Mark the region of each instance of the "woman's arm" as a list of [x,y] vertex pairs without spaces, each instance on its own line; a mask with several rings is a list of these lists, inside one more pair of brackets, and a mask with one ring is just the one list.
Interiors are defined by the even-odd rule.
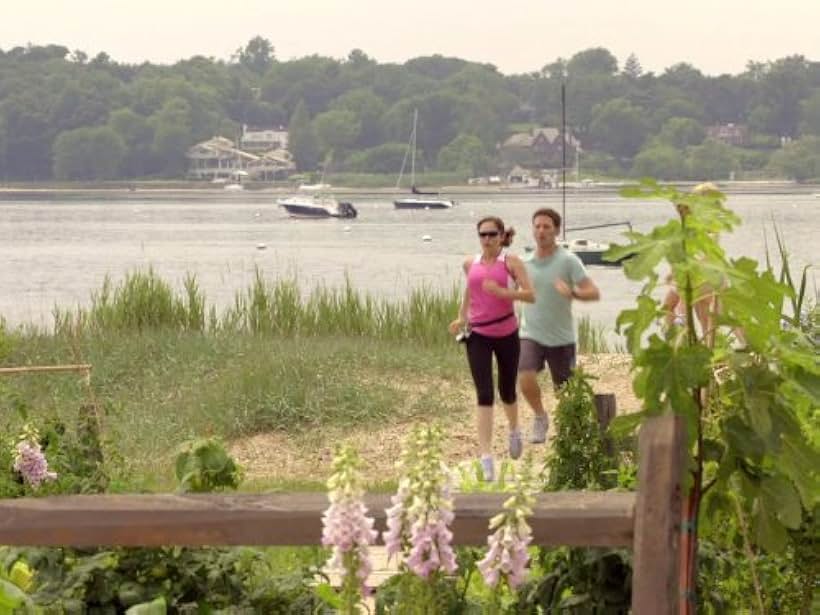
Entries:
[[535,303],[535,293],[526,268],[522,260],[517,256],[509,255],[507,261],[511,272],[518,288],[514,293],[513,299],[529,303]]
[[501,298],[533,303],[535,302],[535,294],[525,267],[522,261],[517,257],[511,255],[507,257],[507,266],[510,273],[516,283],[517,289],[512,289],[500,286],[498,283],[491,279],[485,280],[482,285],[483,290]]
[[[452,335],[456,335],[464,328],[468,321],[468,311],[470,298],[469,287],[466,283],[457,318],[449,324],[448,329]],[[463,268],[465,272],[465,277],[469,270],[471,262],[469,259],[464,262]]]

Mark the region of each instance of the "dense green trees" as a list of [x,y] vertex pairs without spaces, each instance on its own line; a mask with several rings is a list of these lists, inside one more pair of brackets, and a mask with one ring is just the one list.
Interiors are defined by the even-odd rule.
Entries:
[[[243,126],[289,126],[292,153],[300,171],[312,171],[332,150],[335,170],[395,173],[408,138],[414,109],[419,111],[417,165],[421,169],[453,170],[467,174],[504,172],[499,146],[513,133],[539,126],[560,126],[560,85],[566,84],[568,128],[583,144],[584,173],[649,174],[666,178],[722,178],[734,173],[765,173],[801,179],[815,177],[809,135],[820,135],[820,64],[797,55],[765,63],[751,63],[741,75],[706,76],[690,64],[678,63],[658,75],[644,71],[633,53],[619,70],[618,59],[605,48],[592,48],[550,62],[528,74],[503,76],[494,66],[436,55],[415,58],[402,64],[381,64],[356,48],[345,59],[311,56],[288,61],[276,60],[273,43],[258,35],[240,48],[229,62],[196,56],[169,66],[119,64],[103,52],[90,59],[86,53],[56,45],[19,47],[0,52],[0,180],[86,179],[108,177],[180,177],[186,170],[185,154],[189,146],[218,134],[236,140]],[[727,123],[743,125],[747,132],[743,148],[705,141],[708,126]],[[97,171],[74,160],[81,150],[91,155],[107,146],[113,154]],[[69,152],[72,143],[83,147]]]
[[54,176],[58,179],[102,180],[115,178],[119,175],[126,148],[122,138],[109,126],[95,126],[93,127],[84,127],[62,132],[54,144]]
[[298,104],[288,125],[289,137],[289,149],[299,170],[314,170],[320,159],[320,144],[307,110],[306,104],[302,101]]
[[486,174],[490,167],[488,158],[481,140],[474,135],[461,134],[440,150],[438,157],[438,168],[445,171],[461,171],[472,176]]

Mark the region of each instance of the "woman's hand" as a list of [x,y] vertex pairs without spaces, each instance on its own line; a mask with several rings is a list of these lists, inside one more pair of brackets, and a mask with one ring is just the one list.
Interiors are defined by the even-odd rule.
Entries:
[[448,327],[450,334],[457,335],[464,327],[465,321],[460,317],[450,323]]
[[499,285],[495,280],[488,278],[482,281],[482,290],[497,297],[502,298],[508,298],[508,290]]

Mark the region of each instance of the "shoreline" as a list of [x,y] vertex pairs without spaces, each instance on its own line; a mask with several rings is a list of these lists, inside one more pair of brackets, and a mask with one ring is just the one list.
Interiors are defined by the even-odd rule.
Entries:
[[[171,180],[166,182],[136,181],[126,182],[84,183],[16,182],[0,185],[0,197],[53,194],[106,194],[123,195],[154,194],[182,194],[216,196],[235,198],[244,196],[293,194],[299,188],[291,185],[249,184],[247,189],[239,191],[227,191],[220,186],[207,183]],[[820,183],[801,183],[783,180],[736,180],[732,181],[715,182],[720,189],[729,194],[811,194],[820,195]],[[514,196],[561,195],[561,188],[540,188],[528,186],[503,185],[499,186],[458,184],[441,186],[438,190],[446,195],[505,195]],[[622,187],[636,184],[625,179],[587,184],[567,183],[567,192],[574,194],[617,194]],[[401,195],[408,191],[389,186],[375,187],[358,186],[331,186],[328,192],[341,195]],[[700,183],[695,181],[664,183],[685,190]]]

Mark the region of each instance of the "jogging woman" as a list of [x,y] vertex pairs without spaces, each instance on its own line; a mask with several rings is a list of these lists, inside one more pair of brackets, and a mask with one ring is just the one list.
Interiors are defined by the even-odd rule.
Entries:
[[485,480],[492,481],[496,477],[491,448],[494,396],[492,358],[495,354],[498,374],[498,391],[507,417],[509,428],[509,454],[515,460],[522,454],[522,440],[519,428],[516,391],[516,380],[520,349],[517,318],[513,306],[514,301],[534,302],[534,292],[521,259],[506,252],[504,248],[511,245],[514,229],[505,229],[503,221],[497,217],[485,217],[476,224],[482,253],[466,259],[463,266],[467,282],[458,318],[450,323],[449,330],[454,335],[461,336],[466,346],[466,352],[477,395],[477,422],[480,460]]

